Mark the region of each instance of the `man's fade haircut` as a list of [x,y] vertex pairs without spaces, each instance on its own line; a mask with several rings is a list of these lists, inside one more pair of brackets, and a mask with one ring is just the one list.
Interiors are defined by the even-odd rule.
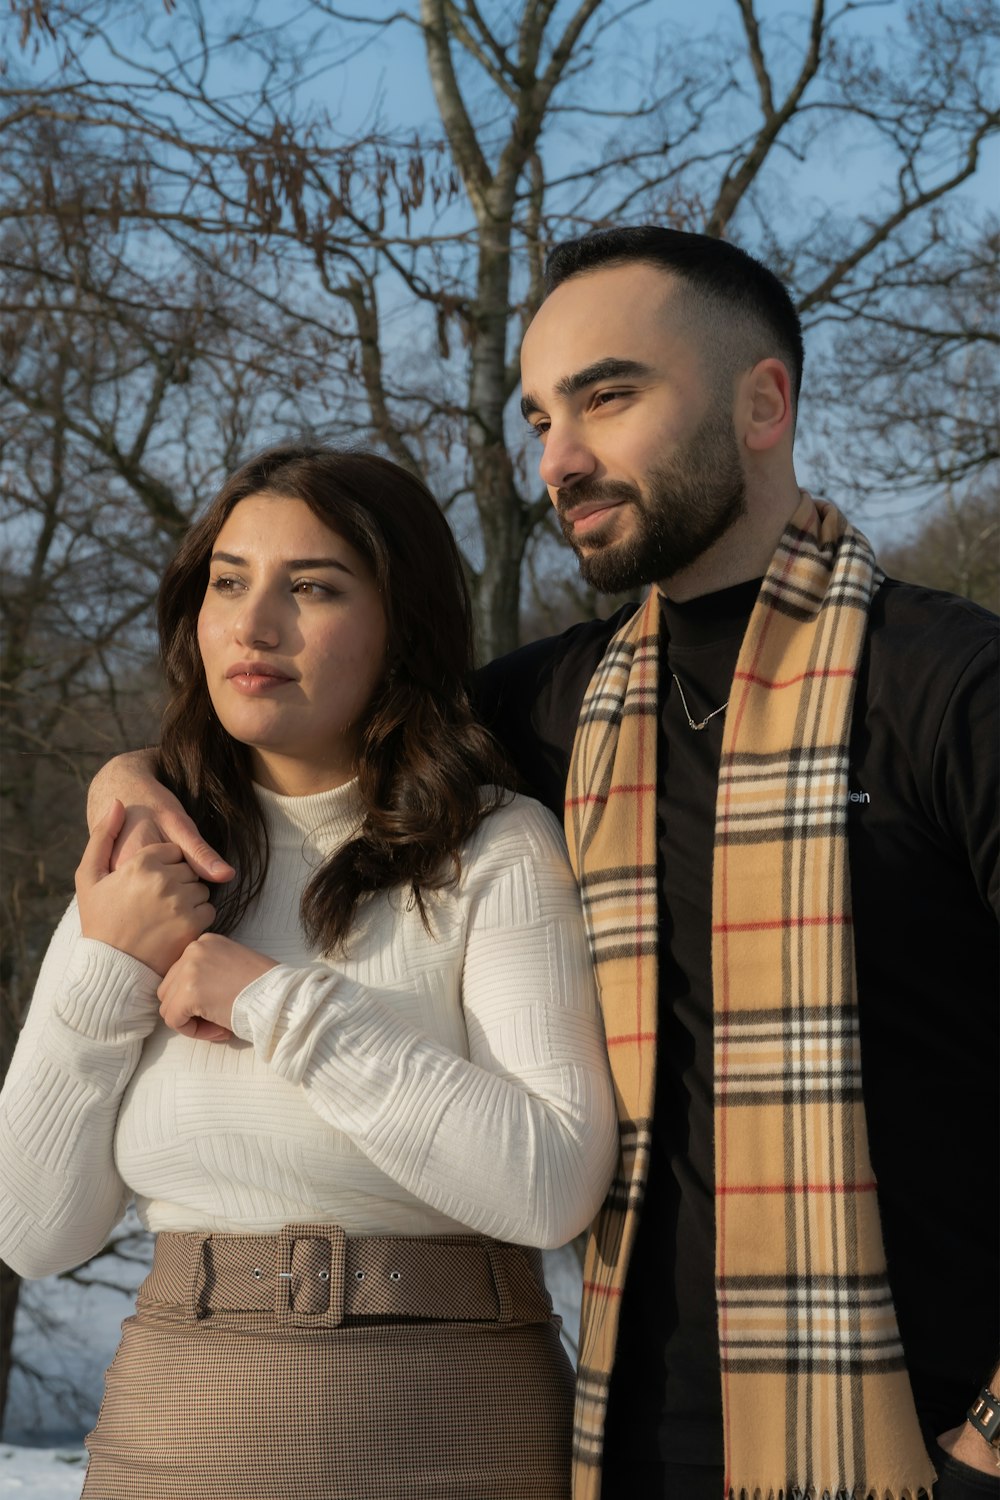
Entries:
[[654,225],[643,225],[599,230],[555,246],[546,259],[544,279],[546,297],[567,280],[597,270],[632,263],[649,263],[677,277],[692,296],[700,325],[710,334],[711,346],[705,351],[712,369],[728,379],[768,357],[779,357],[790,373],[794,405],[798,403],[804,359],[802,325],[786,286],[768,267],[740,247],[712,236]]

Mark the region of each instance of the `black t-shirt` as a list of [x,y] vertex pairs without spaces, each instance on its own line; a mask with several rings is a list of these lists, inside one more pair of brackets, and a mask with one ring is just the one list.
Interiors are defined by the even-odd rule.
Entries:
[[[1000,1226],[996,1172],[998,1044],[997,705],[998,623],[994,616],[963,599],[887,579],[873,600],[852,722],[848,825],[865,1107],[892,1290],[919,1415],[929,1432],[956,1426],[996,1358],[1000,1305]],[[675,672],[696,722],[724,703],[758,584],[751,582],[681,605],[665,602],[657,806],[661,909],[656,1110],[647,1190],[625,1292],[606,1433],[606,1471],[642,1459],[680,1464],[721,1463],[721,1393],[714,1284],[713,1060],[710,921],[714,815],[723,715],[692,732],[673,678]],[[492,663],[476,679],[479,710],[506,746],[529,792],[559,811],[583,692],[610,638],[636,606],[627,606],[608,621],[590,622]]]

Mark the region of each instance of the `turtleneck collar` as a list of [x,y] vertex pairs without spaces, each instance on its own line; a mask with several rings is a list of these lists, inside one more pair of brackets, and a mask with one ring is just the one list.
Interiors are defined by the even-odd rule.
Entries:
[[733,586],[680,603],[661,596],[661,620],[672,644],[683,647],[708,645],[734,638],[742,639],[763,579],[758,578],[742,582]]
[[270,847],[275,850],[289,844],[301,848],[304,842],[312,843],[325,850],[329,850],[344,842],[356,833],[362,818],[362,805],[356,778],[339,787],[306,796],[288,796],[279,794],[255,784],[254,791],[261,809]]

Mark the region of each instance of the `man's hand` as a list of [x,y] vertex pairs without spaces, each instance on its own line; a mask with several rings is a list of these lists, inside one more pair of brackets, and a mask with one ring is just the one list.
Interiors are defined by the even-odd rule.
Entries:
[[226,1040],[230,1035],[233,1003],[240,992],[255,979],[277,965],[276,961],[224,936],[206,934],[187,947],[165,976],[158,990],[161,1017],[168,1026],[184,1035],[209,1040]]
[[95,827],[76,873],[76,888],[83,936],[104,942],[134,957],[162,975],[166,973],[189,943],[206,931],[216,917],[207,886],[200,881],[174,843],[150,842],[118,870],[111,871],[111,852],[124,820],[124,808],[116,799],[109,812]]
[[88,823],[92,832],[115,798],[128,809],[109,865],[113,871],[150,843],[150,824],[162,842],[173,842],[197,876],[214,884],[233,879],[235,872],[203,838],[176,798],[152,775],[153,753],[145,750],[121,754],[101,768],[90,785],[87,808]]
[[974,1469],[997,1478],[1000,1474],[996,1459],[996,1450],[992,1450],[981,1434],[966,1421],[959,1426],[939,1436],[937,1440],[940,1447],[953,1458]]

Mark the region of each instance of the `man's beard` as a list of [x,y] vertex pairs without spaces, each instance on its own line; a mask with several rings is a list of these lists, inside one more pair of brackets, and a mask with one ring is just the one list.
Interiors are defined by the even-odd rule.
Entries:
[[[584,580],[602,593],[617,593],[667,579],[691,566],[746,513],[745,481],[729,411],[718,407],[710,412],[692,436],[662,466],[648,470],[644,496],[637,486],[621,481],[584,482],[557,493],[558,516],[564,535],[576,553]],[[572,507],[602,499],[633,504],[637,522],[631,534],[619,543],[612,540],[617,522],[613,514],[603,527],[587,533],[585,542],[578,541],[565,513]]]

